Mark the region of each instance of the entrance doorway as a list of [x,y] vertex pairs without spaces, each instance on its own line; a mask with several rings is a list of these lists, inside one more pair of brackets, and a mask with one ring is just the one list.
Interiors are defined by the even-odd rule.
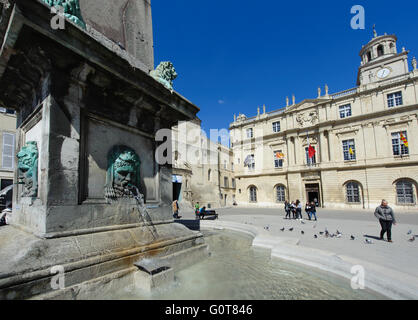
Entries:
[[312,202],[314,202],[319,208],[320,204],[320,191],[319,184],[307,184],[305,185],[306,193],[306,197],[307,201]]
[[173,183],[173,201],[178,200],[180,200],[180,195],[182,184],[180,183]]
[[178,200],[179,202],[181,197],[182,181],[182,176],[174,175],[172,176],[173,188],[173,201]]

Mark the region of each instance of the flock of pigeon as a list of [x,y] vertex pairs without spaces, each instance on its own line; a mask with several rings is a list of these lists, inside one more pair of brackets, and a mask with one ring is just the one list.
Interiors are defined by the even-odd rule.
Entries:
[[[325,227],[325,231],[323,231],[319,232],[319,235],[324,237],[327,238],[340,238],[344,235],[339,231],[337,229],[336,233],[330,233]],[[411,235],[413,236],[407,241],[411,242],[415,242],[415,236],[413,235],[412,234],[412,230],[409,230],[407,234],[407,235]],[[366,238],[365,241],[366,244],[370,244],[374,243],[370,239]],[[270,226],[268,225],[263,228],[267,231],[270,231]],[[349,240],[356,240],[355,236],[351,235]],[[295,231],[294,230],[294,227],[292,227],[287,230],[291,232]],[[314,238],[318,240],[318,234],[314,234]],[[279,230],[283,232],[286,230],[284,226],[283,228]],[[304,235],[305,233],[302,229],[300,234]],[[312,227],[316,229],[316,224]],[[301,221],[302,224],[305,224],[305,222]]]

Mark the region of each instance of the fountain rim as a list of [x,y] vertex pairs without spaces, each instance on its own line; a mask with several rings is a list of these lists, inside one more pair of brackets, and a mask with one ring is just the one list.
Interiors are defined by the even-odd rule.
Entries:
[[[373,291],[390,299],[398,300],[413,299],[418,299],[418,287],[414,286],[407,280],[412,277],[404,273],[366,261],[332,252],[327,250],[310,248],[299,245],[300,239],[272,236],[260,227],[236,222],[226,221],[215,221],[205,220],[201,222],[201,230],[207,229],[218,230],[228,230],[246,234],[252,237],[252,246],[271,250],[271,257],[278,258],[283,260],[318,269],[351,280],[354,275],[350,272],[352,265],[361,265],[366,266],[369,270],[365,288]],[[387,277],[392,274],[396,274],[401,275],[392,281]],[[388,289],[388,283],[394,284]]]

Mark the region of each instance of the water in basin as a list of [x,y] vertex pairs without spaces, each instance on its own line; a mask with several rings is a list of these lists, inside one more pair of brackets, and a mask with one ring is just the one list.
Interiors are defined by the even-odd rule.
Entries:
[[181,271],[176,273],[174,283],[168,288],[148,294],[132,288],[125,288],[114,294],[110,299],[162,299],[206,300],[263,299],[299,300],[314,299],[386,299],[382,296],[369,290],[352,290],[350,280],[298,264],[289,263],[277,258],[271,258],[269,250],[256,249],[251,246],[252,238],[242,234],[229,231],[204,231],[206,241],[209,245],[211,253],[210,257]]

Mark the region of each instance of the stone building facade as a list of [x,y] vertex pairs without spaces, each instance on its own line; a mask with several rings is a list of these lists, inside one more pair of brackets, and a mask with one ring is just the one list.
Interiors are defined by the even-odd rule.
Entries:
[[231,149],[209,139],[206,134],[201,128],[199,119],[187,122],[183,122],[173,128],[172,141],[173,169],[173,199],[179,200],[180,208],[190,208],[199,202],[200,206],[205,206],[210,209],[228,206],[232,206],[235,198],[235,188],[233,156]]
[[[408,52],[404,48],[398,53],[396,36],[386,35],[376,36],[360,51],[361,63],[358,73],[357,87],[334,94],[329,94],[327,85],[323,94],[319,88],[317,98],[296,103],[294,95],[291,103],[287,98],[287,106],[273,112],[259,111],[257,116],[250,118],[240,114],[230,126],[232,147],[234,156],[238,204],[252,206],[282,206],[285,199],[290,200],[312,201],[316,199],[321,206],[347,208],[374,208],[384,198],[388,200],[391,206],[401,209],[417,209],[418,157],[418,75],[416,58],[412,59],[412,72],[408,64]],[[315,156],[310,158],[308,152],[309,145],[315,148]]]

